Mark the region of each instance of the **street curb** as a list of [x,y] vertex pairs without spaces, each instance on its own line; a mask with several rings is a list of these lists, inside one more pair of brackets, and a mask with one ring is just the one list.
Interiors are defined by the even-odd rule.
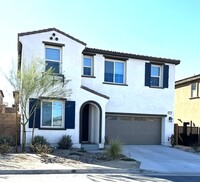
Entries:
[[141,173],[139,169],[128,169],[124,170],[118,169],[120,170],[112,169],[114,170],[110,169],[77,169],[52,169],[44,170],[46,169],[36,170],[32,170],[28,169],[30,170],[0,170],[0,175],[5,175],[28,174],[26,175],[31,174],[77,174],[94,173],[125,173],[129,173],[136,174]]

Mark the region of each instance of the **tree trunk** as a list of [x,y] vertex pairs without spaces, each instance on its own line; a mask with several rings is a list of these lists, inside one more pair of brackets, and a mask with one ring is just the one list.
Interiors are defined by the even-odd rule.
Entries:
[[24,124],[22,124],[22,152],[26,152],[26,125]]
[[15,108],[16,112],[15,110],[16,118],[15,117],[16,120],[16,135],[15,146],[15,150],[17,154],[18,152],[18,105],[16,104]]
[[35,122],[36,112],[36,108],[34,111],[33,122],[32,135],[32,141],[33,143],[34,134],[35,126]]

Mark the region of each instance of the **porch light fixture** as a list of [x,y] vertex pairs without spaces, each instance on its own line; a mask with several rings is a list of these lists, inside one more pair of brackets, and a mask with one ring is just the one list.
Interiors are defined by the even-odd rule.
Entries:
[[169,117],[169,122],[172,122],[173,120],[173,118],[171,117]]

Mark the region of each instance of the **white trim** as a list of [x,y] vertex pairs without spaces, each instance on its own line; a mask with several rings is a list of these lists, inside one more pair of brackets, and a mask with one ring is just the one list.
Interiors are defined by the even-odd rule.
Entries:
[[[199,83],[197,82],[193,82],[195,83],[191,83],[191,98],[194,98],[199,96],[198,89],[199,91],[198,86],[199,88]],[[193,84],[195,84],[195,89],[193,89]]]
[[[45,45],[45,51],[44,49],[45,53],[45,64],[47,60],[48,61],[60,63],[59,68],[59,74],[62,74],[62,65],[61,67],[62,63],[62,47],[47,45]],[[46,48],[56,49],[60,51],[60,60],[59,61],[57,60],[46,59]]]
[[[126,73],[126,63],[123,61],[108,59],[106,58],[104,62],[104,82],[108,83],[121,84],[125,84],[126,82],[126,78],[125,80],[126,76],[125,77]],[[105,81],[105,64],[106,60],[108,62],[114,62],[113,79],[113,82]],[[123,74],[123,82],[121,83],[115,82],[115,64],[116,62],[123,63],[124,67]]]
[[[58,100],[44,99],[46,100],[42,100],[41,102],[41,106],[40,121],[40,128],[45,128],[60,129],[64,129],[65,127],[65,106],[64,101]],[[52,109],[51,124],[51,126],[42,126],[43,121],[42,123],[42,121],[43,117],[42,119],[43,102],[50,102],[52,103],[57,102],[61,102],[62,104],[62,125],[60,126],[53,126],[53,106]]]
[[[87,76],[94,76],[94,60],[93,56],[90,56],[84,55],[82,61],[82,75]],[[91,66],[85,66],[84,63],[84,58],[88,58],[91,59]],[[89,75],[85,75],[84,72],[84,68],[90,68],[91,70],[91,74]]]
[[159,85],[158,86],[152,85],[152,87],[163,87],[163,66],[161,65],[151,64],[151,68],[154,67],[158,67],[160,71],[158,76],[154,75],[152,75],[152,74],[151,72],[151,77],[150,80],[153,76],[154,78],[159,78]]

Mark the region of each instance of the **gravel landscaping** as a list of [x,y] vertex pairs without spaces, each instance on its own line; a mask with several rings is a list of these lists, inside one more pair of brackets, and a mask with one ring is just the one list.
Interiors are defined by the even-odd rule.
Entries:
[[105,152],[102,151],[98,152],[87,152],[75,149],[71,150],[64,150],[56,149],[50,154],[46,154],[40,155],[42,154],[22,153],[11,153],[4,155],[0,155],[0,170],[5,170],[28,169],[86,169],[99,168],[104,169],[108,168],[123,169],[138,169],[140,164],[136,161],[132,159],[126,158],[125,156],[121,156],[117,159],[111,159],[113,158],[107,156]]

